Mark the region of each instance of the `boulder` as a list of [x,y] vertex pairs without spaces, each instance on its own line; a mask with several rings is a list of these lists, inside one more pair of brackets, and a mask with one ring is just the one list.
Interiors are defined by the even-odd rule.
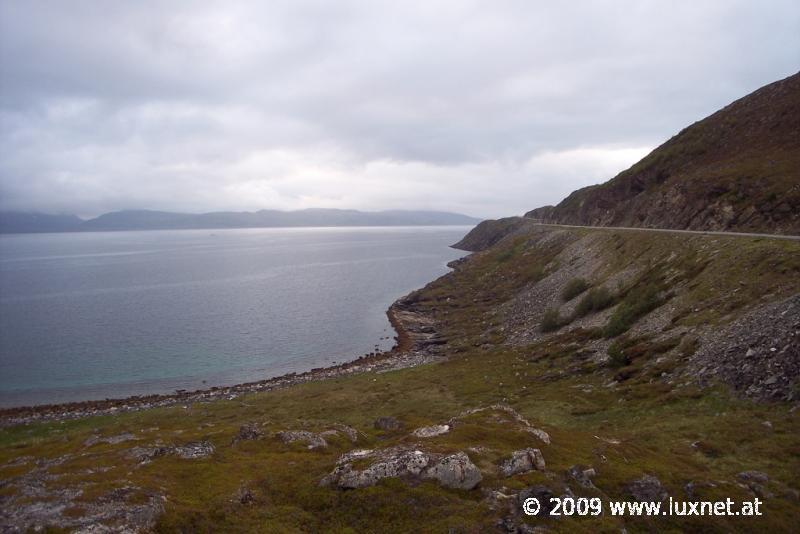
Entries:
[[472,463],[467,455],[463,452],[459,452],[443,458],[423,474],[424,478],[429,478],[437,480],[441,485],[448,488],[469,490],[472,489],[481,482],[482,476],[478,468]]
[[535,469],[540,471],[544,471],[546,466],[542,453],[539,449],[529,448],[520,450],[513,452],[511,457],[502,462],[500,468],[502,474],[507,477],[517,474],[526,473]]

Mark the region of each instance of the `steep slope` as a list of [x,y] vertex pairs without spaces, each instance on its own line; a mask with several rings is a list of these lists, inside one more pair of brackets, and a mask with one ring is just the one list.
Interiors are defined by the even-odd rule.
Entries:
[[527,213],[526,217],[564,224],[599,226],[626,226],[800,234],[800,73],[764,87],[736,101],[710,116],[688,127],[656,149],[638,163],[604,184],[588,187],[574,192],[556,206],[546,206]]

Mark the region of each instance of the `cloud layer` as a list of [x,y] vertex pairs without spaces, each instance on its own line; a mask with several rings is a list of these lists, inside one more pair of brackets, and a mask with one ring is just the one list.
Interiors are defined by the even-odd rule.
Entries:
[[240,2],[228,0],[179,2],[2,2],[0,12],[0,208],[92,214],[118,209],[149,208],[190,211],[317,207],[443,209],[487,217],[509,215],[557,201],[574,189],[611,178],[683,127],[760,86],[796,72],[800,61],[800,5],[793,1],[609,2],[452,1],[392,2]]

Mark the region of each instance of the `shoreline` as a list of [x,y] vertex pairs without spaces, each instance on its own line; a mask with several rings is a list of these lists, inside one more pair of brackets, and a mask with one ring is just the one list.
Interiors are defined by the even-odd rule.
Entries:
[[386,312],[389,322],[396,333],[395,344],[389,351],[365,354],[353,360],[328,367],[319,367],[300,373],[290,373],[257,381],[165,394],[137,395],[113,399],[78,401],[64,403],[0,408],[0,428],[45,421],[59,421],[131,412],[186,403],[232,400],[246,394],[270,391],[308,382],[326,380],[356,374],[371,372],[382,372],[416,366],[443,359],[428,349],[443,343],[439,337],[432,329],[431,321],[409,309],[410,298],[415,291],[394,302]]

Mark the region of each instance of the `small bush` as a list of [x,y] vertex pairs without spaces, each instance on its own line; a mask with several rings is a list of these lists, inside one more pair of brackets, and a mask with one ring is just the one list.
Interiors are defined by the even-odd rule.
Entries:
[[540,327],[541,332],[549,332],[554,331],[560,328],[564,323],[557,309],[548,308],[543,315]]
[[561,296],[562,300],[566,302],[571,300],[585,291],[590,287],[589,283],[585,280],[581,278],[576,278],[569,281],[562,291]]
[[613,368],[620,368],[631,364],[632,359],[626,354],[625,350],[632,345],[634,341],[625,337],[624,337],[615,341],[608,347],[607,352],[609,358],[608,365]]
[[614,312],[604,329],[604,334],[606,338],[612,338],[618,336],[630,329],[633,324],[640,318],[661,305],[663,302],[659,296],[659,292],[657,288],[653,286],[647,286],[630,292]]
[[590,289],[579,302],[574,311],[574,317],[579,318],[604,309],[613,304],[614,298],[612,294],[604,287],[599,287]]

